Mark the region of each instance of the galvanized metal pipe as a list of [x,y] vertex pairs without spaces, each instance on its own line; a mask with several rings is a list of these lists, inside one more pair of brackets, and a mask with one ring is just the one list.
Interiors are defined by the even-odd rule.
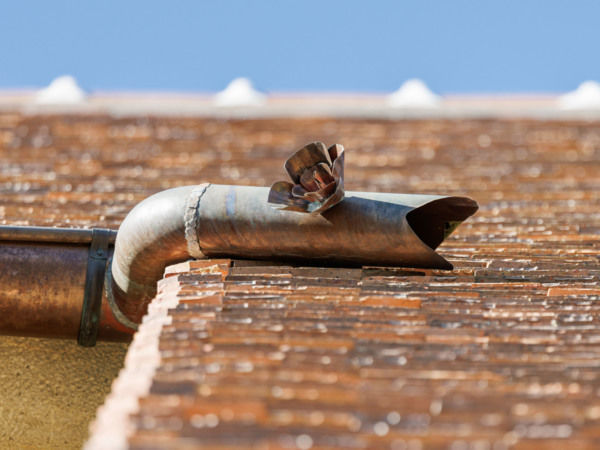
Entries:
[[434,251],[452,229],[478,209],[475,201],[463,197],[347,192],[344,201],[320,216],[274,209],[267,201],[269,188],[213,185],[213,184],[173,189],[156,194],[137,205],[124,221],[118,233],[112,267],[112,293],[121,312],[131,321],[139,322],[156,290],[156,283],[167,265],[190,258],[223,257],[320,262],[324,264],[347,265],[394,265],[451,269],[451,265]]
[[119,228],[111,267],[112,285],[112,294],[121,312],[136,324],[140,322],[148,303],[156,294],[156,282],[162,277],[165,267],[176,262],[183,261],[190,258],[185,233],[185,222],[184,217],[188,200],[194,189],[194,185],[160,192],[139,203],[126,217]]

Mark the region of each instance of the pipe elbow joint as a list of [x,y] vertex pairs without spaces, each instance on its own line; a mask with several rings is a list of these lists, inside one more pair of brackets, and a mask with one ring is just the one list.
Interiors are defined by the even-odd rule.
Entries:
[[477,211],[477,203],[469,198],[406,194],[347,192],[345,199],[334,208],[317,215],[275,209],[268,202],[269,188],[205,184],[171,189],[156,194],[139,203],[128,215],[118,231],[111,268],[112,280],[110,286],[117,311],[134,323],[139,323],[156,291],[156,282],[162,277],[166,266],[192,258],[219,257],[320,262],[331,265],[376,265],[452,269],[452,265],[436,252],[435,248],[463,221]]
[[185,219],[188,200],[196,186],[187,186],[162,191],[147,198],[134,207],[122,222],[117,235],[110,271],[111,281],[109,288],[119,312],[132,322],[139,323],[149,303],[156,293],[156,281],[162,277],[165,266],[190,258],[185,232]]

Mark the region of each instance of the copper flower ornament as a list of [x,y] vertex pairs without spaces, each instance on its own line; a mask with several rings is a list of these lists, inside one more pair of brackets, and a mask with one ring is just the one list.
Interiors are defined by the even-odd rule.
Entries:
[[305,146],[299,150],[286,161],[285,168],[293,182],[280,181],[273,184],[269,193],[268,202],[278,205],[279,209],[316,214],[321,213],[339,203],[344,197],[344,150],[342,145],[336,144],[328,148],[321,142],[315,142]]

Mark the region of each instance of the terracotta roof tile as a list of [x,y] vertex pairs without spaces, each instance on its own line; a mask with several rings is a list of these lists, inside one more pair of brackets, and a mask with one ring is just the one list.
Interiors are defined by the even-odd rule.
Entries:
[[171,267],[156,301],[164,297],[180,298],[178,305],[168,313],[172,323],[163,327],[160,337],[161,360],[148,393],[140,399],[140,410],[130,419],[135,430],[128,440],[130,448],[189,448],[199,445],[218,448],[259,445],[271,448],[304,447],[391,447],[395,448],[440,447],[467,442],[499,448],[538,448],[565,440],[583,448],[594,448],[600,436],[596,433],[600,411],[596,395],[600,386],[597,374],[598,335],[591,291],[561,292],[555,285],[536,282],[475,282],[475,274],[388,268],[341,269],[270,266],[231,267],[227,274],[206,273],[208,261],[193,269],[195,261]]
[[281,164],[293,150],[314,139],[345,144],[347,189],[468,195],[477,200],[482,209],[444,243],[439,251],[456,266],[453,272],[399,268],[302,268],[253,262],[195,261],[168,268],[150,312],[130,348],[126,366],[98,417],[93,442],[129,444],[131,448],[256,447],[489,448],[597,448],[600,444],[599,306],[600,292],[600,135],[598,123],[522,120],[404,120],[315,119],[233,120],[183,118],[83,116],[29,116],[0,113],[0,223],[116,227],[133,205],[154,192],[174,186],[206,182],[268,186],[282,176]]

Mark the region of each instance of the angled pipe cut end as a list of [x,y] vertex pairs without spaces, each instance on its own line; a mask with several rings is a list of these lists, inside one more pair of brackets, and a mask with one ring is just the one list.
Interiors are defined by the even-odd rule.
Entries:
[[[444,197],[439,199],[429,202],[410,211],[406,217],[408,223],[413,231],[421,240],[421,241],[434,250],[465,220],[472,215],[478,210],[478,204],[472,199],[465,197]],[[447,260],[448,269],[454,268]]]
[[465,197],[448,197],[425,195],[349,192],[341,203],[320,215],[312,215],[273,208],[267,201],[270,189],[258,187],[214,185],[210,184],[173,189],[156,194],[137,205],[122,224],[117,237],[112,264],[112,292],[117,308],[132,322],[139,322],[156,290],[156,283],[161,277],[166,266],[186,259],[222,257],[249,259],[263,259],[351,266],[364,265],[404,266],[426,268],[452,269],[452,265],[434,250],[463,221],[477,211],[477,203]]

